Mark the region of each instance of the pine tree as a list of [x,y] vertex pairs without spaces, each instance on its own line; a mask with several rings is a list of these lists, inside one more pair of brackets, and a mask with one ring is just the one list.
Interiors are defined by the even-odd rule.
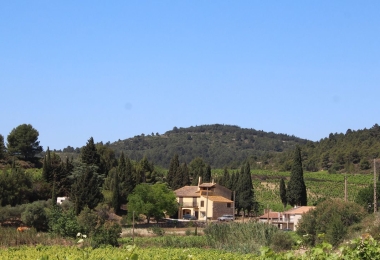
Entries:
[[282,203],[284,207],[285,208],[287,204],[286,188],[284,178],[281,178],[280,185],[280,196]]
[[6,152],[6,148],[4,142],[4,138],[0,133],[0,159],[1,159],[5,158]]
[[81,158],[82,162],[88,165],[95,165],[98,167],[100,167],[100,156],[97,151],[97,149],[95,145],[93,137],[91,137],[88,141],[86,145],[86,146],[83,147],[81,151]]
[[248,162],[246,162],[244,169],[242,166],[238,182],[236,193],[238,204],[238,208],[248,212],[251,210],[254,203],[254,193],[251,174],[250,171],[250,166]]
[[286,192],[287,196],[287,202],[292,206],[307,206],[307,194],[306,187],[303,176],[302,160],[301,155],[301,150],[299,146],[297,146],[294,152],[293,162],[291,170],[291,175]]

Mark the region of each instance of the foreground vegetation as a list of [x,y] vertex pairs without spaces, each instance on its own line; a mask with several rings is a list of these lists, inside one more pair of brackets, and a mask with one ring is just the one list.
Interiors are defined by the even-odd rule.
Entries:
[[373,238],[369,237],[364,239],[358,239],[354,240],[337,250],[333,250],[332,246],[326,242],[316,247],[310,249],[303,252],[295,251],[276,253],[266,247],[262,248],[260,255],[231,253],[213,249],[193,248],[184,249],[172,248],[146,248],[140,249],[133,246],[128,246],[120,248],[111,247],[99,248],[95,249],[89,248],[82,248],[74,246],[69,247],[59,246],[43,246],[10,248],[0,251],[0,258],[9,260],[18,259],[35,259],[39,260],[56,259],[88,259],[99,260],[112,259],[116,260],[127,259],[195,259],[199,260],[222,259],[230,260],[239,259],[274,259],[278,260],[283,259],[342,259],[351,260],[355,259],[366,260],[380,259],[380,245]]

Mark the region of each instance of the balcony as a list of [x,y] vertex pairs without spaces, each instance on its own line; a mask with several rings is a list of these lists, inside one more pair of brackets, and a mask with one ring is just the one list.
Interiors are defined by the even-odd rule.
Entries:
[[197,208],[200,206],[195,202],[183,202],[185,203],[180,203],[180,207],[185,208]]

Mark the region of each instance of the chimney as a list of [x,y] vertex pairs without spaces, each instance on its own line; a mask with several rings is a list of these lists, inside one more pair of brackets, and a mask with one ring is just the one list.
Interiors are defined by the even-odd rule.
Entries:
[[202,183],[202,178],[203,177],[199,176],[198,184],[198,188]]

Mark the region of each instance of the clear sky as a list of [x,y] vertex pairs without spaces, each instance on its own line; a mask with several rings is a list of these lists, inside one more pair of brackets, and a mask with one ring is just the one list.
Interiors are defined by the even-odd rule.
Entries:
[[30,124],[39,131],[39,139],[43,148],[60,149],[70,146],[82,147],[92,135],[96,142],[112,142],[142,134],[162,133],[175,127],[186,127],[205,124],[231,124],[246,128],[283,133],[317,141],[331,133],[368,128],[379,122],[380,108],[380,1],[253,1],[35,1],[0,1],[0,133],[6,139],[11,130],[21,124]]

